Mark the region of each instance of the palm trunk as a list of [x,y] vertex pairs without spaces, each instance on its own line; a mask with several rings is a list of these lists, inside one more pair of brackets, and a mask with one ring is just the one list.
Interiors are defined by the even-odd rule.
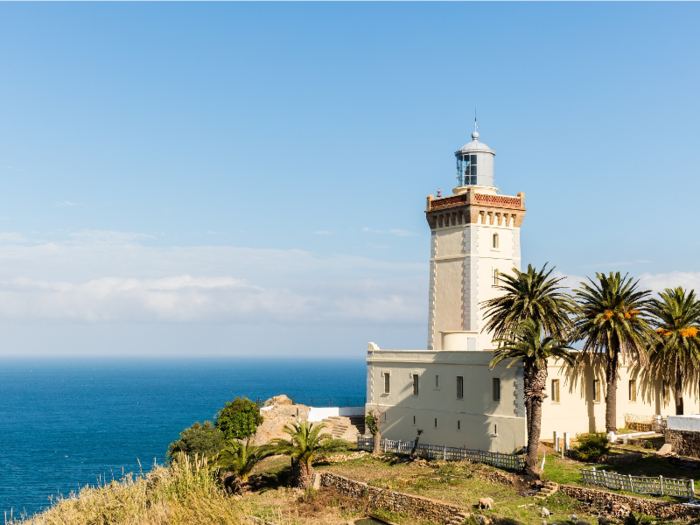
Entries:
[[605,398],[606,404],[606,413],[605,418],[606,432],[614,432],[617,430],[616,421],[616,409],[617,387],[617,375],[619,360],[619,354],[616,350],[612,357],[607,360],[606,367],[606,394]]
[[526,461],[526,471],[530,474],[534,474],[539,476],[540,472],[538,465],[538,453],[540,441],[542,410],[542,399],[533,399],[530,403],[530,408],[532,424],[528,438],[528,445]]
[[546,387],[547,375],[548,374],[546,366],[540,369],[533,366],[526,367],[528,378],[526,384],[528,385],[525,394],[527,410],[527,418],[528,440],[526,462],[526,473],[539,477],[540,473],[538,466],[538,452],[540,443],[542,410],[542,403],[545,396],[544,391]]
[[308,465],[302,462],[298,462],[298,477],[296,486],[299,488],[306,489],[312,486],[313,483],[314,471],[313,467],[309,464]]
[[676,407],[676,415],[683,415],[684,411],[683,400],[683,371],[679,365],[677,366],[676,375],[674,389],[674,395]]

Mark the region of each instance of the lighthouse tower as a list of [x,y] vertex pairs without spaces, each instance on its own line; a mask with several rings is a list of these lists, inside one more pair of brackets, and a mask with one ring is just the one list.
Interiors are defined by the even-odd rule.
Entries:
[[431,229],[428,350],[492,350],[495,346],[492,341],[493,335],[482,331],[485,324],[481,303],[502,294],[496,287],[502,274],[511,273],[513,268],[521,269],[520,228],[525,215],[524,193],[519,193],[514,197],[499,194],[494,179],[494,162],[495,152],[479,140],[479,133],[474,131],[471,141],[455,153],[457,164],[457,186],[449,196],[436,198],[431,195],[427,197],[426,217]]

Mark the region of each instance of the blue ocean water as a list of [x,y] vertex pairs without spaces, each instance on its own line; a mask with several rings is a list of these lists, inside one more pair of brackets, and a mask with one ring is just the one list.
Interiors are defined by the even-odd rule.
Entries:
[[67,494],[87,484],[96,484],[99,478],[118,479],[125,472],[139,472],[139,460],[145,473],[156,461],[162,464],[169,443],[178,438],[179,432],[196,421],[211,420],[224,403],[239,395],[263,400],[282,393],[308,404],[313,397],[315,406],[362,404],[365,393],[366,364],[363,360],[231,359],[130,360],[82,359],[0,360],[0,515],[12,508],[15,516],[23,512],[31,514],[49,506],[49,495]]

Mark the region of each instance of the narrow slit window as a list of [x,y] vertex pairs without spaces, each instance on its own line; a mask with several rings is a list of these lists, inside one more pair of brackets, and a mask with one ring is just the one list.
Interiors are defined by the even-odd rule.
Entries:
[[438,418],[435,418],[434,421],[434,427],[437,428],[438,428]]
[[493,249],[498,249],[499,247],[499,235],[496,233],[493,234],[492,245]]
[[635,402],[637,401],[636,380],[630,380],[629,383],[629,401],[631,402]]
[[666,381],[662,381],[662,399],[664,403],[668,403],[670,399],[668,385]]
[[384,374],[384,393],[389,395],[390,391],[390,374],[386,372]]
[[457,430],[461,430],[461,422],[459,419],[457,422]]
[[499,273],[498,269],[494,269],[493,272],[493,285],[494,287],[499,285]]
[[593,383],[593,401],[597,403],[601,402],[601,395],[600,380],[594,380]]
[[501,397],[501,383],[499,378],[493,378],[492,381],[492,393],[493,401],[497,401],[496,402],[500,401]]
[[435,375],[435,387],[436,389],[439,388],[439,375]]
[[456,381],[456,393],[457,399],[463,399],[464,395],[464,377],[462,376],[457,376]]
[[561,402],[560,401],[560,390],[559,392],[560,380],[558,379],[553,379],[551,383],[551,394],[552,402],[557,403]]
[[413,382],[412,387],[413,391],[413,395],[417,396],[419,393],[419,375],[417,374],[413,374],[412,380]]
[[496,424],[494,424],[494,428],[493,433],[494,436],[498,436],[498,425]]
[[416,425],[416,417],[414,414],[413,419],[413,425]]

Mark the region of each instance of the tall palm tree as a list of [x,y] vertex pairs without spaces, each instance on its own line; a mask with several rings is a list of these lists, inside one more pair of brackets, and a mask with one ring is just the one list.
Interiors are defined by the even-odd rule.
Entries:
[[[481,307],[485,309],[486,325],[482,331],[493,331],[496,342],[517,328],[520,322],[529,319],[540,322],[545,334],[566,338],[572,324],[570,316],[576,312],[576,306],[569,294],[565,292],[565,287],[558,285],[564,277],[551,277],[554,267],[548,270],[546,263],[540,270],[536,270],[532,265],[528,265],[527,272],[522,272],[514,268],[512,275],[504,274],[499,276],[499,283],[496,287],[503,295],[484,302]],[[530,413],[529,400],[525,399],[526,410]],[[528,418],[528,435],[532,432]],[[529,387],[525,378],[525,388]]]
[[547,263],[539,271],[529,264],[526,273],[513,268],[513,274],[500,274],[499,279],[500,283],[496,287],[503,295],[482,303],[487,321],[484,330],[493,332],[495,337],[503,338],[509,330],[514,330],[522,320],[529,319],[541,322],[544,333],[564,338],[571,326],[570,315],[575,314],[575,305],[571,298],[559,284],[563,277],[551,277],[554,267],[547,271]]
[[674,387],[674,395],[677,415],[684,414],[683,397],[684,388],[690,383],[695,384],[700,374],[700,305],[693,290],[686,292],[683,288],[667,289],[659,295],[660,299],[652,299],[650,310],[652,317],[651,322],[659,337],[652,343],[650,356],[651,370],[657,378],[661,378]]
[[211,465],[212,470],[215,470],[222,474],[225,486],[231,491],[236,493],[240,492],[242,484],[246,482],[252,470],[258,462],[274,453],[273,448],[268,446],[255,446],[248,443],[232,439],[227,441],[222,450],[214,456]]
[[291,436],[291,440],[279,438],[270,441],[269,445],[273,448],[275,454],[285,454],[291,456],[292,476],[294,485],[305,489],[312,485],[314,471],[312,465],[313,460],[320,454],[346,449],[349,444],[346,440],[334,439],[328,434],[320,434],[321,430],[327,426],[323,423],[316,425],[307,421],[289,424],[283,431]]
[[575,322],[575,340],[584,342],[579,360],[589,359],[592,364],[600,364],[605,371],[606,387],[606,414],[605,423],[607,432],[616,431],[616,400],[618,371],[621,357],[631,365],[636,364],[643,366],[648,362],[645,348],[652,338],[651,329],[648,323],[649,290],[638,290],[638,281],[633,281],[627,274],[623,277],[619,272],[607,274],[596,273],[596,282],[589,278],[589,283],[582,282],[581,287],[574,292],[579,308]]
[[526,469],[530,474],[540,475],[537,466],[537,456],[541,431],[542,405],[543,400],[546,396],[545,392],[547,379],[547,362],[549,358],[562,359],[569,365],[573,365],[575,360],[566,341],[555,335],[545,335],[542,323],[538,320],[528,319],[520,322],[517,328],[508,330],[505,337],[498,339],[499,346],[490,365],[491,369],[503,360],[510,359],[509,367],[518,362],[522,362],[525,382],[525,396],[527,411],[527,421],[528,439],[526,463]]

